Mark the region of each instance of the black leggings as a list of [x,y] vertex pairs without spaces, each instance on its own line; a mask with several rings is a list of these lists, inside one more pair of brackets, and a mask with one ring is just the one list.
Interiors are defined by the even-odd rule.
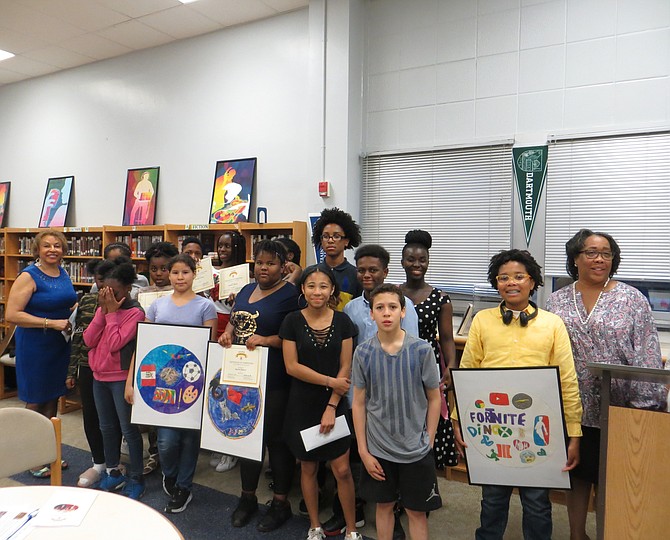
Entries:
[[93,395],[93,374],[90,367],[81,365],[79,368],[79,373],[78,382],[82,406],[82,413],[85,433],[92,455],[94,464],[105,464],[105,458],[102,435],[100,429],[98,415]]
[[240,469],[242,492],[256,492],[263,465],[265,449],[267,447],[270,465],[273,473],[274,491],[276,495],[286,495],[290,490],[295,467],[295,459],[283,438],[283,427],[289,394],[288,390],[277,390],[267,392],[265,400],[264,428],[263,439],[263,454],[260,461],[242,459]]

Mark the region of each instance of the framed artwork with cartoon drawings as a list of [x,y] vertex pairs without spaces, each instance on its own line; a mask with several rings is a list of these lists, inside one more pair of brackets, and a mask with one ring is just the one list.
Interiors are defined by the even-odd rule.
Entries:
[[203,396],[205,392],[205,377],[210,329],[206,327],[185,326],[140,322],[138,326],[135,360],[133,405],[131,419],[133,423],[139,424],[191,429],[200,429],[202,412]]
[[49,178],[43,203],[38,227],[43,228],[65,226],[66,223],[72,188],[73,188],[74,176],[67,176],[63,177]]
[[127,178],[124,203],[124,211],[122,225],[126,226],[145,225],[155,225],[157,192],[159,175],[159,167],[148,167],[150,168],[130,169],[127,172]]
[[7,212],[9,201],[11,182],[2,182],[0,185],[0,227],[6,227],[7,217]]
[[206,449],[257,461],[261,461],[263,446],[264,416],[264,398],[266,390],[267,356],[268,347],[256,347],[255,351],[248,351],[245,346],[232,346],[226,350],[217,343],[210,343],[209,348],[206,381],[206,393],[202,418],[201,447]]
[[560,489],[571,489],[569,472],[561,472],[567,460],[566,435],[558,366],[496,369],[452,369],[452,376],[461,431],[464,440],[467,445],[466,452],[468,475],[471,484]]
[[220,161],[216,163],[215,175],[209,220],[209,224],[248,222],[256,171],[257,157],[243,159]]

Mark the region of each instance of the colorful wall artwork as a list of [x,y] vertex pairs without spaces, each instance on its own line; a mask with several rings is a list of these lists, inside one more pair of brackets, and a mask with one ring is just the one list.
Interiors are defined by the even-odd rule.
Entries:
[[238,160],[218,161],[216,165],[215,176],[211,206],[209,223],[232,223],[248,221],[256,169],[257,158],[247,158]]
[[0,227],[6,227],[7,215],[11,182],[4,182],[0,184]]
[[158,189],[159,167],[150,167],[152,168],[129,169],[127,173],[127,178],[124,205],[123,226],[148,225],[155,225],[157,189]]
[[69,204],[74,180],[74,175],[65,177],[49,178],[43,203],[38,226],[42,228],[47,227],[60,227],[65,226],[66,222]]
[[132,411],[132,421],[139,424],[196,429],[200,429],[207,359],[207,347],[210,335],[210,328],[143,323],[139,323],[136,348],[134,382],[134,405]]
[[[236,366],[224,366],[224,349],[217,343],[209,343],[209,360],[206,378],[207,384],[206,394],[202,423],[201,444],[203,448],[257,461],[261,461],[264,423],[264,400],[266,384],[267,358],[267,348],[258,346],[257,366],[252,363],[240,364]],[[239,376],[241,384],[222,383],[222,372],[229,373],[231,380]],[[258,367],[259,377],[251,376]],[[249,383],[250,379],[257,382]]]
[[561,471],[567,460],[565,432],[560,388],[559,371],[557,367],[537,367],[533,368],[489,369],[454,369],[452,373],[462,436],[467,445],[466,452],[470,484],[478,484],[567,489],[571,487],[569,473]]

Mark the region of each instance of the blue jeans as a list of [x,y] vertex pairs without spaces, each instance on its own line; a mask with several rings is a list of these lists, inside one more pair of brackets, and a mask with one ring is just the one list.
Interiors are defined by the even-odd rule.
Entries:
[[[507,524],[510,498],[513,491],[513,487],[484,485],[482,491],[481,513],[480,515],[481,525],[477,530],[475,536],[476,540],[502,540]],[[522,528],[525,540],[550,540],[552,536],[552,511],[548,489],[526,488],[518,488],[523,509]]]
[[121,433],[125,438],[128,444],[130,457],[130,477],[137,480],[141,480],[143,471],[143,442],[138,426],[131,423],[131,406],[124,400],[125,381],[105,382],[93,380],[93,393],[98,414],[103,441],[105,460],[107,467],[117,467],[120,462],[120,453]]
[[192,487],[192,481],[196,469],[200,445],[200,431],[196,430],[164,427],[158,427],[158,452],[162,471],[165,477],[176,478],[176,486],[190,491]]

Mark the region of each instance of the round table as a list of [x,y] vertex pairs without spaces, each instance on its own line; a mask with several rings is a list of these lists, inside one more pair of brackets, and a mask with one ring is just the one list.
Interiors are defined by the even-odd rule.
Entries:
[[[183,540],[183,536],[170,520],[149,506],[121,495],[96,490],[97,497],[80,525],[75,527],[34,527],[26,537],[27,540],[47,539],[52,540],[104,539],[117,540],[121,538],[159,538],[163,540]],[[80,491],[85,488],[58,486],[19,486],[0,488],[0,510],[9,507],[21,507],[30,511],[47,502],[55,492]]]

